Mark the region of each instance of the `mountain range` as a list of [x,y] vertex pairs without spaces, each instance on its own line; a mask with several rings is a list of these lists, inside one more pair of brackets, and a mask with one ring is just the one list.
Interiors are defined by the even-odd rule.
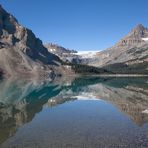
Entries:
[[79,55],[76,50],[70,50],[55,44],[47,44],[43,45],[42,41],[38,38],[35,35],[31,30],[20,25],[14,16],[10,14],[0,6],[0,76],[4,76],[7,77],[11,76],[28,77],[41,77],[52,78],[58,75],[72,74],[77,73],[68,63],[79,65],[81,65],[81,70],[85,64],[84,73],[86,68],[91,66],[90,73],[91,73],[93,67],[100,69],[116,74],[148,74],[148,29],[140,24],[135,27],[131,32],[112,47],[102,51],[91,55]]
[[79,55],[78,53],[74,54],[70,54],[69,56],[70,62],[74,61],[78,64],[82,64],[101,68],[105,69],[116,74],[148,74],[148,29],[143,26],[142,24],[138,24],[135,28],[131,30],[129,34],[124,37],[118,42],[113,46],[102,51],[94,52],[89,51],[88,53],[81,54]]

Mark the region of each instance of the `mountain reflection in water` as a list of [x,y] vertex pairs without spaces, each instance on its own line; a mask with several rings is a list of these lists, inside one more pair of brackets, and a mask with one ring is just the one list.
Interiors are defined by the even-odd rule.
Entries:
[[0,144],[4,143],[10,138],[14,136],[19,128],[20,128],[26,123],[31,122],[34,117],[46,107],[51,108],[69,101],[80,100],[102,100],[112,105],[129,118],[134,123],[141,128],[145,125],[144,124],[148,122],[148,78],[114,78],[84,77],[80,77],[70,80],[60,80],[53,82],[29,81],[17,80],[13,80],[1,81],[0,86]]

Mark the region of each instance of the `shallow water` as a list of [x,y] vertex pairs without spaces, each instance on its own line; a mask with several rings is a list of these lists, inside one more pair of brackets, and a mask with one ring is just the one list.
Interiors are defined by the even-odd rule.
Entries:
[[0,148],[99,148],[114,148],[118,147],[125,148],[148,148],[148,78],[110,78],[88,77],[82,77],[80,78],[76,78],[72,80],[60,80],[52,82],[31,81],[13,80],[1,81],[0,86]]

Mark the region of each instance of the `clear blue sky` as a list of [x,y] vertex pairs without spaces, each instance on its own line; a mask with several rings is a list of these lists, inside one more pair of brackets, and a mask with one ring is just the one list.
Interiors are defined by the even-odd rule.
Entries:
[[57,43],[63,46],[71,49],[82,50],[98,50],[106,48],[111,46],[122,37],[128,33],[135,25],[141,23],[148,28],[148,0],[0,0],[0,2],[5,9],[16,17],[20,23],[26,27],[30,28],[43,42],[50,42]]

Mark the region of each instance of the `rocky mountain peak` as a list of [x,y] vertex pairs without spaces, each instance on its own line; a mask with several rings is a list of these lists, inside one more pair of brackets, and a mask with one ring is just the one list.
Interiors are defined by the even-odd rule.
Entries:
[[10,75],[14,75],[14,73],[22,75],[22,74],[27,73],[31,73],[29,74],[35,73],[35,74],[40,72],[41,70],[43,74],[44,73],[46,69],[47,73],[50,73],[50,66],[61,64],[59,62],[59,58],[55,55],[49,52],[48,52],[47,48],[44,47],[41,40],[35,36],[35,35],[30,29],[26,28],[19,24],[15,17],[7,12],[8,11],[4,10],[2,6],[0,6],[0,68],[5,73]]
[[138,24],[131,32],[132,35],[136,37],[136,36],[140,38],[144,37],[148,37],[148,29],[141,24]]
[[0,14],[4,13],[7,14],[8,14],[5,10],[5,8],[4,10],[1,4],[0,5]]
[[138,24],[134,29],[132,29],[130,33],[119,41],[116,45],[119,47],[121,46],[122,47],[126,46],[131,47],[131,48],[139,45],[143,43],[144,43],[144,42],[143,38],[147,38],[148,36],[148,29],[143,26],[142,24]]
[[[130,72],[128,73],[148,73],[147,69],[148,55],[148,29],[141,24],[139,24],[134,28],[129,32],[129,33],[113,46],[112,47],[100,52],[95,56],[97,57],[89,61],[89,65],[99,67],[104,67],[108,66],[107,69],[108,70],[113,71],[119,74],[122,70],[124,74],[125,73],[128,71]],[[124,65],[126,70],[123,70]],[[116,69],[120,70],[117,72]],[[121,70],[120,68],[121,66]]]
[[142,31],[146,29],[142,24],[138,24],[133,30],[134,31]]
[[8,34],[14,34],[16,31],[16,26],[19,26],[18,22],[15,18],[14,16],[13,16],[3,9],[3,8],[0,4],[0,35],[2,35],[1,38],[6,37],[7,36],[8,38]]

